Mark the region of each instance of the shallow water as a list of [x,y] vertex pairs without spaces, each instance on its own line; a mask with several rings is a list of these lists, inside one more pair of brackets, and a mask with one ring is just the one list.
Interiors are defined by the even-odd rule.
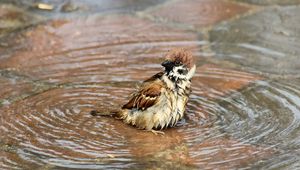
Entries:
[[[159,7],[166,8],[174,1],[160,4],[164,1],[157,1],[158,6],[153,9],[153,4],[143,4],[149,8],[141,12],[144,8],[138,8],[138,13],[133,15],[134,9],[128,7],[131,13],[105,15],[93,14],[72,18],[53,19],[5,36],[0,40],[4,45],[0,46],[0,98],[0,169],[63,169],[67,168],[82,169],[121,169],[160,168],[169,169],[173,168],[184,169],[297,169],[300,165],[300,145],[299,141],[300,125],[300,82],[298,70],[298,47],[282,44],[279,49],[276,42],[281,40],[288,41],[298,36],[297,25],[286,25],[279,28],[280,37],[277,30],[270,29],[272,25],[262,26],[264,19],[274,15],[283,16],[297,13],[299,7],[272,7],[264,9],[252,7],[257,13],[221,23],[214,23],[223,16],[214,17],[208,22],[192,25],[195,17],[182,24],[184,17],[177,21],[173,18],[162,20],[149,17],[153,11],[159,11]],[[192,51],[197,60],[197,71],[192,83],[192,91],[184,119],[180,121],[176,127],[164,130],[164,137],[133,128],[109,117],[92,117],[88,112],[94,108],[107,112],[123,105],[139,83],[162,69],[160,65],[167,50],[175,47],[185,47]],[[213,4],[220,2],[210,1],[204,10],[208,17]],[[216,25],[211,28],[196,28],[207,23]],[[262,27],[254,34],[249,30]],[[229,3],[227,8],[232,8],[237,4]],[[274,25],[281,25],[279,20]],[[251,28],[246,24],[253,23]],[[183,8],[193,8],[187,5]]]

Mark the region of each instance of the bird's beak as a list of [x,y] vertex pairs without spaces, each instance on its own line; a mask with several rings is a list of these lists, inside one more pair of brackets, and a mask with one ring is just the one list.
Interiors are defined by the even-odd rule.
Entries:
[[165,61],[161,64],[161,65],[167,69],[169,69],[173,68],[174,64],[172,61],[167,60]]

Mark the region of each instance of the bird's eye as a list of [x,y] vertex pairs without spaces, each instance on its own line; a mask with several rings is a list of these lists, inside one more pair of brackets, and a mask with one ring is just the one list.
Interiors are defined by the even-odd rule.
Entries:
[[175,61],[174,65],[175,64],[177,66],[181,64],[181,62],[179,61]]

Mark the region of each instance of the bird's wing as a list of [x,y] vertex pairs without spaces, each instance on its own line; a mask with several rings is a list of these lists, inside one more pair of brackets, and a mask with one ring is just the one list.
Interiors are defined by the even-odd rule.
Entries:
[[157,80],[161,78],[162,77],[164,73],[162,72],[160,72],[154,75],[148,79],[144,81],[144,83],[148,82],[152,82]]
[[159,98],[161,94],[161,89],[162,91],[163,86],[162,82],[159,80],[157,79],[153,81],[145,81],[138,92],[134,94],[127,104],[126,104],[121,108],[124,109],[132,109],[145,110],[150,107],[157,103]]

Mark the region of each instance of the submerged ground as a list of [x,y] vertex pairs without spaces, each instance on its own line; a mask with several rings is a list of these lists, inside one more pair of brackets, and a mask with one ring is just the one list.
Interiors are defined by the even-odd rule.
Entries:
[[[300,167],[300,29],[300,0],[156,0],[152,1],[132,0],[79,0],[75,1],[45,0],[41,1],[33,0],[0,0],[0,169],[106,169],[175,168],[184,169],[296,169]],[[95,108],[105,111],[118,107],[126,102],[128,96],[141,81],[160,71],[164,53],[175,47],[185,47],[191,50],[197,59],[197,72],[193,80],[193,91],[186,111],[187,115],[175,128],[167,129],[164,136],[157,136],[128,126],[119,121],[104,117],[91,117],[88,112]]]

